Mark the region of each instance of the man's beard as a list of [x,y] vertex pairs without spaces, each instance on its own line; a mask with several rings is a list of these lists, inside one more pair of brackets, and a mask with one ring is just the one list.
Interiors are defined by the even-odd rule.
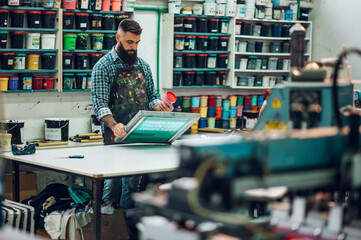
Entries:
[[137,63],[138,59],[137,54],[137,50],[125,50],[121,42],[119,42],[117,49],[119,56],[124,62],[131,66],[135,65]]

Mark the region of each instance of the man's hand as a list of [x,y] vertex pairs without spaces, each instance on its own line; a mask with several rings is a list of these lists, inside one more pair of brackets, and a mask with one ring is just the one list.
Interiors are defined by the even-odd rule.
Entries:
[[155,111],[171,112],[174,108],[172,104],[170,103],[168,103],[160,102],[158,105],[154,106],[152,110]]
[[116,125],[111,128],[113,129],[111,129],[116,137],[122,138],[127,134],[125,130],[125,125],[121,123],[120,123],[116,124]]

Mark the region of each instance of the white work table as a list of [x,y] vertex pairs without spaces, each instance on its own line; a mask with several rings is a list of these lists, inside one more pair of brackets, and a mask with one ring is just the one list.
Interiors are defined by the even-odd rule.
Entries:
[[[102,191],[102,181],[107,178],[130,176],[139,174],[156,173],[176,170],[180,162],[176,147],[169,145],[139,144],[125,144],[123,145],[116,145],[61,148],[37,150],[35,154],[29,155],[13,155],[12,152],[4,152],[1,156],[6,159],[11,160],[14,183],[13,188],[14,200],[19,202],[19,165],[23,164],[44,169],[82,176],[88,177],[92,179],[93,185],[94,216],[94,239],[101,240],[100,228],[101,230],[101,215],[100,211]],[[84,159],[72,158],[65,158],[71,155],[84,155]]]

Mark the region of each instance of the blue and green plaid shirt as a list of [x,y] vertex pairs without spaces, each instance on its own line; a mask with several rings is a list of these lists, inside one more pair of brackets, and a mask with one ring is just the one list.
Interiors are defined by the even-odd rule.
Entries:
[[[112,113],[109,107],[110,93],[111,87],[113,83],[117,67],[118,68],[131,67],[121,59],[120,59],[114,48],[111,51],[100,59],[94,66],[92,71],[91,86],[91,96],[93,104],[94,112],[96,116],[99,120],[105,116],[112,114]],[[138,66],[144,71],[145,75],[146,82],[145,84],[149,101],[150,110],[155,106],[160,103],[160,99],[158,94],[155,88],[153,79],[151,71],[149,64],[142,59],[138,57],[138,62],[133,66]]]

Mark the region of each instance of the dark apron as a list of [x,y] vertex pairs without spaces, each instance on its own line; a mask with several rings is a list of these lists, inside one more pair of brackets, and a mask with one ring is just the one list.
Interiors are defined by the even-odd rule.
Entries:
[[[146,80],[144,72],[140,67],[128,67],[124,68],[117,68],[113,83],[111,87],[110,94],[109,107],[112,112],[113,116],[117,123],[121,123],[127,125],[130,120],[137,114],[139,110],[150,110],[149,103],[146,86],[145,85]],[[104,143],[107,145],[116,143],[114,141],[115,137],[112,130],[105,125],[104,138]]]

